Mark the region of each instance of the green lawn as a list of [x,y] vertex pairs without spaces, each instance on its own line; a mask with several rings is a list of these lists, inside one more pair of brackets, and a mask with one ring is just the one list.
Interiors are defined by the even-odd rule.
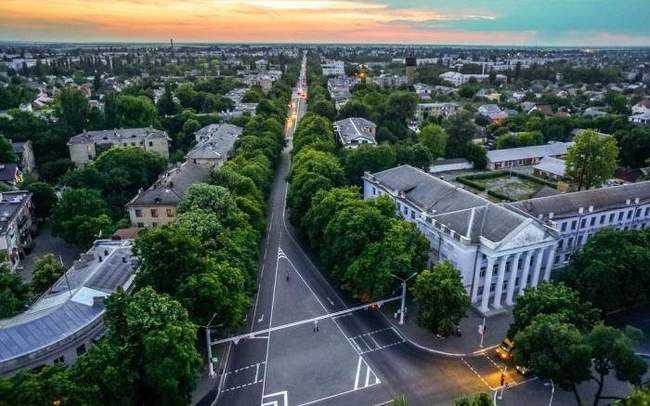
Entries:
[[485,189],[494,191],[510,197],[515,200],[521,200],[529,198],[545,185],[540,182],[536,182],[532,180],[515,176],[504,175],[496,178],[480,179],[473,179],[473,182],[482,185]]

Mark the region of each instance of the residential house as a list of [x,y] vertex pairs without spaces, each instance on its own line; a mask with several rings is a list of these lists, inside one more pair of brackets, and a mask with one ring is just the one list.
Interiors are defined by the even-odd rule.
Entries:
[[446,118],[457,113],[457,112],[461,107],[459,103],[453,102],[441,102],[439,103],[418,103],[416,107],[415,114],[415,118],[416,122],[421,123],[429,117],[442,117]]
[[158,154],[165,158],[169,158],[168,144],[170,139],[166,132],[148,127],[150,128],[137,128],[91,131],[86,131],[70,138],[67,144],[69,148],[71,159],[78,166],[85,164],[96,157],[101,149],[115,145],[122,146],[138,146],[149,152],[153,152]]
[[478,113],[492,122],[498,122],[504,120],[508,118],[507,112],[503,111],[498,105],[494,104],[485,104],[478,107]]
[[342,145],[346,148],[350,148],[352,149],[364,144],[370,144],[375,145],[376,124],[364,118],[357,117],[354,117],[334,122],[335,131]]
[[340,60],[328,60],[321,64],[322,76],[345,76],[344,62]]
[[22,173],[16,163],[0,163],[0,182],[10,188],[14,188],[22,182],[23,178]]
[[32,242],[32,236],[35,231],[35,225],[33,221],[33,210],[34,210],[31,193],[27,191],[12,191],[0,193],[0,252],[4,257],[0,262],[6,262],[12,270],[19,266],[21,259],[31,250]]
[[555,181],[558,181],[564,178],[566,170],[566,164],[564,160],[552,157],[553,156],[544,156],[540,161],[540,162],[533,166],[533,174],[536,176],[548,179]]

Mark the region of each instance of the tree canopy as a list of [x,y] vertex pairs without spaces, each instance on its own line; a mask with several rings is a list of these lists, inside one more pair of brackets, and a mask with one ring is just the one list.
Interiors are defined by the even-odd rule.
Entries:
[[577,190],[587,189],[600,186],[612,177],[617,166],[618,149],[615,137],[603,136],[592,130],[586,130],[575,137],[573,145],[568,147],[566,159],[566,176],[572,178],[576,186]]

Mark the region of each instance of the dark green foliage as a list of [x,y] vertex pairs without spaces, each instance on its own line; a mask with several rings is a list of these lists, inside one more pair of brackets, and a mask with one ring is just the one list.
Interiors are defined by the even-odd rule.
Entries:
[[30,283],[32,292],[37,296],[40,295],[48,289],[63,275],[64,267],[62,263],[52,254],[47,254],[35,259],[34,264],[32,279]]
[[100,234],[105,237],[109,235],[113,232],[114,227],[111,220],[109,209],[98,191],[84,188],[77,189],[67,189],[63,194],[61,201],[54,209],[52,218],[54,234],[60,236],[65,240],[83,247],[89,246]]
[[583,300],[587,300],[603,311],[608,312],[642,303],[646,303],[650,298],[650,229],[646,228],[642,230],[619,231],[614,229],[604,229],[591,236],[581,250],[573,255],[567,268],[561,275],[561,279],[569,286],[578,291]]
[[23,283],[21,277],[15,273],[11,272],[6,265],[0,265],[0,318],[10,317],[23,310],[28,303],[30,296],[29,286]]
[[447,260],[436,264],[431,268],[422,272],[417,276],[411,289],[418,308],[418,324],[434,333],[447,336],[452,333],[470,306],[470,300],[462,283],[459,271]]

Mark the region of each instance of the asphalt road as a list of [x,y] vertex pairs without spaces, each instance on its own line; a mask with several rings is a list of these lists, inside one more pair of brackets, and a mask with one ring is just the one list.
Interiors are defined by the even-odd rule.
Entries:
[[[403,393],[407,396],[410,405],[449,404],[460,395],[492,390],[498,387],[502,368],[492,354],[466,358],[453,358],[432,354],[409,344],[376,310],[361,310],[337,317],[286,328],[239,341],[230,347],[218,381],[221,386],[216,400],[216,388],[199,404],[275,406],[300,405],[384,405]],[[343,310],[355,304],[346,302],[321,274],[296,239],[285,215],[287,185],[286,180],[290,165],[291,139],[297,122],[306,110],[306,102],[295,89],[289,117],[295,113],[298,119],[289,121],[286,132],[288,144],[282,155],[269,201],[268,228],[258,272],[259,287],[254,308],[249,317],[249,331],[258,331]],[[304,66],[298,85],[304,80]]]

